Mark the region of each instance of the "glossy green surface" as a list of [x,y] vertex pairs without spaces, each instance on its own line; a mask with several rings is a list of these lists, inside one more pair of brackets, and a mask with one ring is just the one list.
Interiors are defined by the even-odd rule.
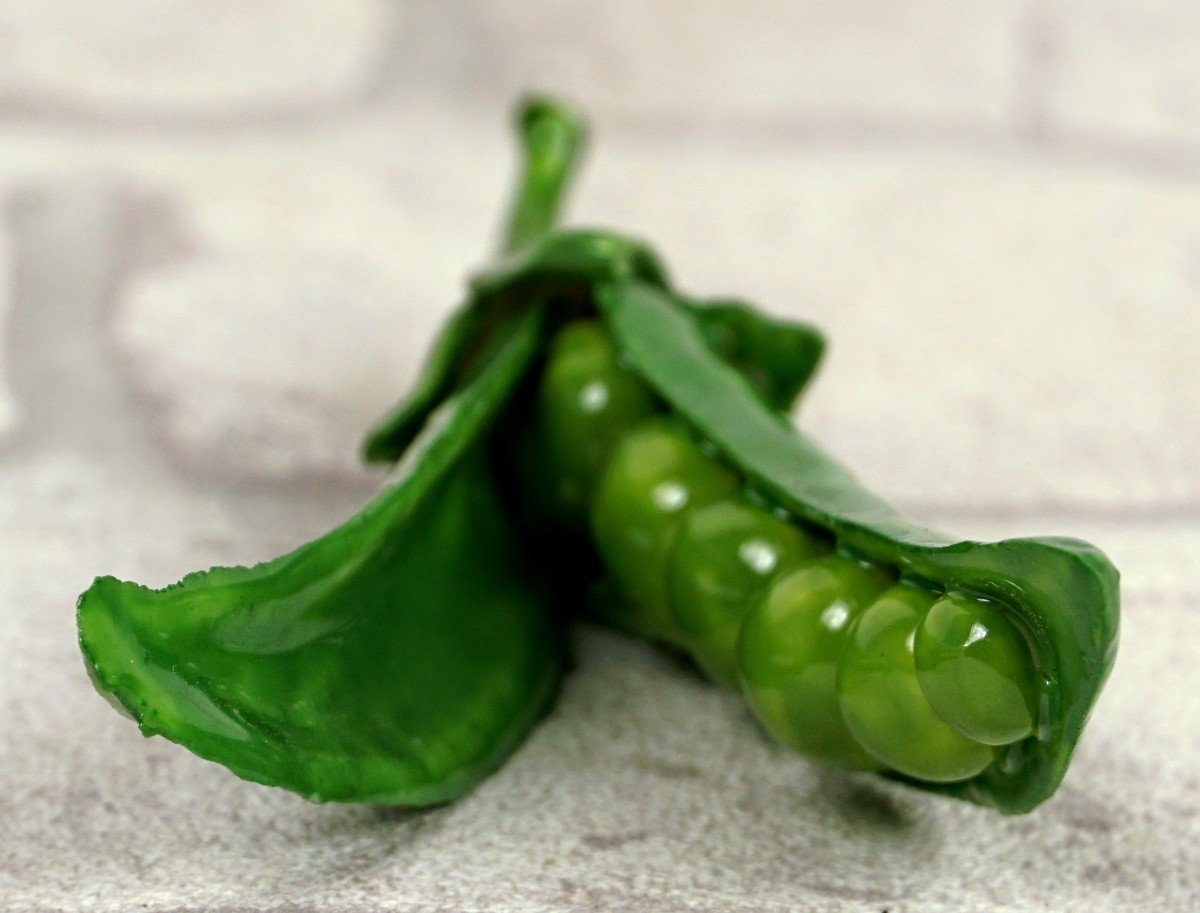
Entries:
[[576,531],[587,528],[588,505],[600,473],[619,439],[629,428],[655,411],[655,399],[636,376],[621,365],[610,335],[597,321],[577,321],[563,328],[551,341],[548,355],[533,398],[531,414],[525,418],[517,444],[516,465],[524,497],[534,503],[545,520]]
[[768,408],[746,381],[717,358],[689,311],[660,290],[633,282],[610,284],[599,291],[597,301],[624,357],[667,406],[718,451],[754,488],[807,523],[831,533],[845,547],[948,590],[970,592],[993,600],[1015,614],[1030,634],[1046,684],[1040,693],[1036,734],[999,752],[998,761],[967,781],[944,785],[923,781],[923,785],[1011,813],[1028,811],[1053,794],[1061,781],[1083,726],[1115,658],[1118,624],[1118,576],[1115,568],[1095,546],[1073,539],[1050,537],[986,543],[959,541],[912,524]]
[[822,540],[777,516],[767,509],[740,498],[718,501],[693,511],[685,518],[674,543],[667,570],[668,593],[673,615],[687,648],[710,676],[727,685],[737,688],[737,641],[747,612],[773,580],[828,548]]
[[481,449],[482,436],[533,357],[540,334],[535,311],[501,332],[475,381],[441,407],[395,476],[363,511],[330,533],[278,559],[252,568],[217,568],[158,591],[102,577],[79,599],[79,640],[94,682],[131,713],[145,734],[161,734],[249,779],[294,790],[312,799],[419,805],[445,801],[466,791],[506,758],[550,704],[564,666],[560,632],[539,575],[528,569]]
[[671,611],[667,582],[667,563],[681,523],[690,511],[733,494],[739,486],[735,476],[712,461],[678,423],[669,419],[651,418],[639,424],[621,440],[606,467],[594,496],[591,519],[595,545],[605,567],[629,601],[630,612],[609,619],[651,637],[674,643],[681,637]]
[[968,779],[982,772],[993,760],[992,748],[965,738],[945,723],[928,703],[918,683],[913,655],[913,641],[918,622],[935,599],[926,589],[902,583],[888,590],[855,620],[847,635],[847,644],[838,666],[837,689],[845,722],[855,739],[871,754],[887,766],[916,779],[934,782],[951,782]]
[[838,664],[853,620],[892,582],[884,569],[838,555],[827,555],[777,579],[747,617],[740,640],[738,656],[743,694],[765,727],[783,743],[822,763],[853,770],[877,769],[881,764],[862,749],[844,724],[836,684]]
[[919,683],[927,700],[942,719],[969,739],[986,744],[1005,745],[1033,734],[1038,693],[1042,684],[1034,666],[1029,645],[1010,618],[998,605],[957,593],[936,601],[917,628],[914,653]]
[[735,301],[715,301],[703,303],[688,302],[700,329],[715,353],[746,378],[770,408],[787,413],[794,407],[798,396],[815,374],[825,348],[825,341],[820,332],[809,325],[768,317],[744,303]]

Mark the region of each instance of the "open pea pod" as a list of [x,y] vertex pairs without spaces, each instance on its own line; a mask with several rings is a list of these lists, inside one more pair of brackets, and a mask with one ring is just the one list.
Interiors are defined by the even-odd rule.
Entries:
[[[806,667],[801,706],[816,707],[818,697],[832,689],[836,665],[842,715],[873,753],[869,758],[852,742],[835,705],[831,725],[841,728],[846,766],[872,768],[894,748],[901,761],[882,767],[890,775],[1009,813],[1026,812],[1050,796],[1060,783],[1082,729],[1115,658],[1118,630],[1118,572],[1098,549],[1084,541],[1059,537],[1013,539],[992,543],[962,541],[913,525],[765,404],[741,375],[717,358],[692,313],[660,289],[644,282],[610,283],[598,292],[599,307],[626,365],[667,404],[667,409],[718,454],[721,465],[707,463],[702,451],[679,451],[694,463],[688,482],[697,493],[707,484],[713,498],[729,497],[739,476],[754,497],[833,541],[838,557],[812,559],[791,579],[779,584],[743,629],[736,659],[747,686],[745,663],[787,664],[789,649],[818,653],[849,616],[859,590],[876,605],[851,628],[848,647]],[[1017,668],[1024,638],[1031,644],[1036,666],[1029,735],[990,737],[986,729],[1006,700],[1021,708],[1019,690],[987,668],[988,659]],[[813,631],[802,631],[789,603],[788,586],[810,601],[820,586],[842,586],[840,598],[826,603]],[[601,537],[609,507],[628,488],[611,468],[592,514]],[[648,441],[637,454],[662,453],[672,439],[664,430],[635,431]],[[790,719],[796,741],[822,749],[811,736],[820,719]],[[942,627],[913,632],[912,623],[935,602]],[[912,664],[921,662],[926,639],[934,661],[918,687]],[[775,534],[764,523],[780,523],[768,517],[755,528],[760,549]],[[998,683],[982,704],[967,685]],[[910,758],[931,771],[928,778],[903,772]],[[671,481],[652,490],[656,500],[672,494]],[[700,555],[712,557],[714,546],[699,537]],[[630,447],[612,461],[636,464]],[[974,622],[954,633],[955,613]],[[903,738],[929,738],[928,744],[894,744]],[[692,567],[688,574],[712,574],[712,567]],[[775,709],[764,703],[761,715],[770,722]],[[634,569],[629,579],[655,581]],[[726,514],[752,510],[731,505]]]
[[80,597],[78,609],[79,641],[94,683],[136,719],[144,735],[162,735],[250,780],[290,789],[311,799],[417,805],[441,802],[463,794],[505,759],[548,708],[564,670],[560,624],[538,575],[527,566],[488,461],[488,431],[539,350],[541,314],[535,307],[497,327],[471,381],[440,405],[378,496],[345,524],[288,554],[254,567],[215,568],[157,590],[102,576]]

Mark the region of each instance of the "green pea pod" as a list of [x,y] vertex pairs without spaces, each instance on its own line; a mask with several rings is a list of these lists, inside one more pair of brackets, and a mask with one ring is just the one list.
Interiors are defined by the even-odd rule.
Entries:
[[487,432],[539,350],[541,310],[532,309],[498,327],[472,381],[440,406],[379,495],[356,516],[324,536],[282,557],[255,567],[215,568],[158,591],[102,576],[79,598],[79,642],[95,685],[132,715],[145,735],[161,734],[244,778],[293,790],[311,799],[421,805],[449,800],[465,792],[507,758],[552,701],[564,667],[559,625],[538,575],[528,570],[487,459]]
[[[851,631],[851,643],[806,666],[806,675],[830,675],[841,655],[837,684],[843,714],[876,758],[903,757],[885,765],[893,776],[1010,813],[1029,811],[1056,791],[1091,709],[1115,659],[1118,630],[1118,572],[1096,547],[1078,540],[1059,537],[1014,539],[993,543],[960,541],[911,524],[762,402],[744,378],[717,358],[693,315],[660,289],[644,282],[611,283],[598,291],[598,304],[626,364],[745,481],[754,497],[785,509],[797,522],[833,538],[840,556],[816,562],[782,585],[760,611],[768,641],[743,632],[740,661],[781,662],[776,634],[790,624],[788,586],[810,601],[820,588],[845,593],[854,574],[863,604],[876,603]],[[995,706],[976,706],[972,693],[949,694],[955,680],[940,673],[946,668],[972,682],[1001,683],[996,700],[1018,693],[988,670],[987,661],[1005,669],[1019,663],[1022,638],[1008,632],[1000,618],[1007,611],[1031,642],[1041,680],[1030,729],[1005,729],[1009,721],[995,722]],[[617,469],[601,487],[599,532],[615,495],[631,490]],[[629,578],[644,587],[661,586],[661,557],[640,551],[658,564],[647,574],[634,565]],[[916,631],[919,689],[913,674],[913,622],[940,598],[928,628]],[[833,687],[833,679],[808,678],[803,698],[811,705]],[[859,609],[855,600],[830,604],[833,630]],[[796,635],[809,651],[830,651],[813,634]],[[951,636],[956,612],[969,621],[956,641]],[[891,737],[910,739],[899,754],[889,754]],[[916,778],[902,773],[909,761],[930,775]],[[796,741],[806,740],[805,719],[795,719]],[[895,690],[862,698],[876,682]],[[992,652],[969,659],[974,642]],[[989,724],[1011,734],[990,738]],[[962,662],[938,667],[945,654]],[[769,720],[775,709],[767,706],[760,715]],[[881,592],[898,575],[900,586]],[[932,657],[928,670],[920,665],[925,655]],[[652,439],[637,453],[651,453]]]

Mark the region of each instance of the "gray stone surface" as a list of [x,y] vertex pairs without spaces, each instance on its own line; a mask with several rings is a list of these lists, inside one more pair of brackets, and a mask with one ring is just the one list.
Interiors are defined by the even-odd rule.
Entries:
[[[1073,911],[1200,908],[1200,582],[1200,319],[1200,181],[1191,14],[1182,4],[777,4],[638,4],[621,0],[599,13],[587,4],[127,4],[90,8],[0,3],[0,725],[0,910],[792,911]],[[73,599],[100,572],[162,585],[199,566],[264,560],[330,527],[368,498],[376,477],[353,462],[358,430],[411,379],[427,340],[490,245],[512,155],[500,107],[524,84],[570,89],[598,111],[598,143],[575,211],[652,236],[689,290],[738,293],[825,327],[832,353],[800,416],[812,433],[920,519],[975,537],[1071,532],[1101,544],[1124,571],[1122,656],[1061,793],[1031,816],[1009,819],[870,779],[827,775],[762,739],[743,707],[652,650],[597,628],[577,632],[579,662],[554,713],[502,771],[463,801],[421,814],[318,806],[240,780],[161,740],[144,740],[90,689],[74,644]]]

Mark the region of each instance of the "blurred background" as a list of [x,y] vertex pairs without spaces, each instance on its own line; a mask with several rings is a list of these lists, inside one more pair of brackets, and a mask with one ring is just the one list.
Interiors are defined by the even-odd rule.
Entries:
[[[1200,8],[1163,0],[899,2],[377,2],[0,2],[0,822],[0,905],[10,909],[332,909],[855,910],[1195,908],[1200,877],[1200,583]],[[920,519],[971,536],[1072,533],[1104,546],[1124,572],[1123,655],[1061,794],[1031,817],[1011,820],[871,780],[829,776],[763,741],[739,702],[699,683],[649,649],[598,629],[579,633],[580,664],[557,711],[509,766],[466,801],[421,815],[318,807],[244,782],[160,740],[145,742],[91,692],[73,643],[73,598],[100,572],[162,585],[199,566],[262,560],[327,529],[367,499],[378,478],[356,464],[359,433],[411,380],[429,339],[492,248],[515,165],[509,114],[518,95],[533,88],[571,97],[592,116],[593,145],[568,218],[643,234],[659,248],[682,288],[700,295],[733,294],[824,327],[832,348],[799,420],[873,486]]]

